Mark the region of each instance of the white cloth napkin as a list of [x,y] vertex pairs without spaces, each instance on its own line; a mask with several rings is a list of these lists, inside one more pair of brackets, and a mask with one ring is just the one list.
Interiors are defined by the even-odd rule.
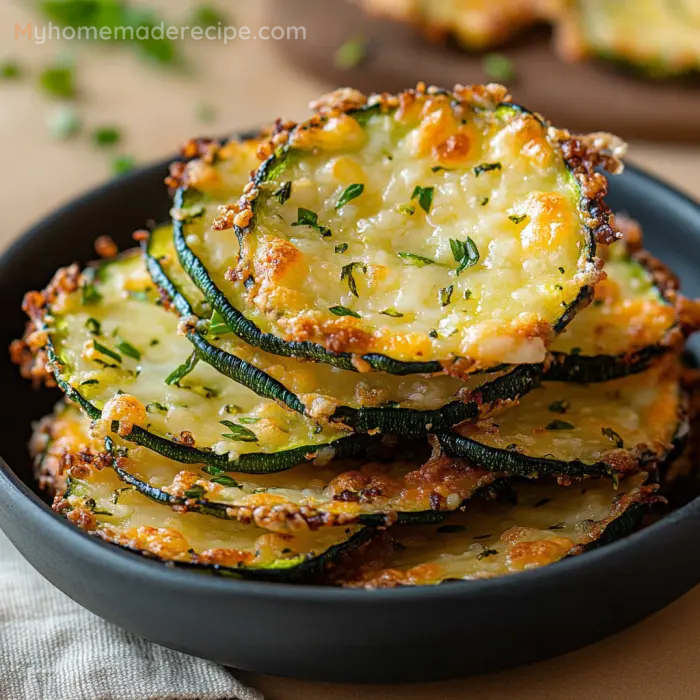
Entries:
[[261,694],[243,685],[221,666],[149,643],[100,619],[74,602],[44,579],[23,558],[0,531],[0,700],[263,700]]

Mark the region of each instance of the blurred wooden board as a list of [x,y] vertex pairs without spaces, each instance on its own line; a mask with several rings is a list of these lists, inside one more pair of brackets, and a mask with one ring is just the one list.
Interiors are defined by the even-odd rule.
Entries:
[[[342,0],[273,0],[268,20],[271,26],[306,27],[306,40],[291,38],[273,43],[291,63],[335,87],[350,85],[364,91],[394,91],[413,86],[419,80],[444,87],[462,84],[490,82],[482,67],[481,56],[449,46],[430,42],[412,27],[367,16],[362,10]],[[519,78],[510,85],[516,101],[543,114],[555,125],[582,132],[606,130],[627,138],[700,142],[700,86],[646,81],[619,72],[601,63],[568,64],[554,54],[549,31],[543,28],[533,30],[510,45],[497,49],[514,63]],[[346,41],[359,35],[368,42],[367,58],[358,66],[349,70],[340,70],[333,65],[334,52]]]

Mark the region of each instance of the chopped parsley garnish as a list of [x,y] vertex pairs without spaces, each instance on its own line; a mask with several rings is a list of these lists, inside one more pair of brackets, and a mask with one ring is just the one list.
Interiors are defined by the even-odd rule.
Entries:
[[147,413],[154,414],[167,414],[168,410],[169,410],[168,406],[159,402],[152,402],[146,405],[146,409]]
[[339,305],[335,305],[337,306],[329,307],[329,311],[333,314],[337,316],[351,316],[357,318],[361,318],[360,314],[353,310],[346,307]]
[[145,290],[129,290],[128,292],[129,298],[140,301],[148,301],[148,292]]
[[394,318],[401,318],[405,315],[395,309],[395,308],[391,307],[380,311],[380,314],[388,316]]
[[86,328],[91,334],[100,336],[101,332],[101,323],[92,317],[87,319],[85,326]]
[[466,526],[457,524],[448,524],[438,527],[436,530],[437,533],[446,534],[456,533],[463,532],[467,529]]
[[444,167],[445,166],[438,165],[436,166],[432,166],[431,171],[435,173],[442,171],[449,171],[449,169]]
[[350,184],[341,195],[335,207],[336,211],[348,203],[361,195],[364,191],[364,184]]
[[565,521],[561,521],[547,528],[549,530],[559,530],[563,529],[566,525]]
[[199,360],[197,355],[194,351],[182,365],[178,366],[165,380],[165,385],[174,385],[179,386],[180,381],[191,372],[193,371]]
[[426,213],[429,213],[432,205],[434,191],[434,187],[430,186],[428,187],[424,187],[417,185],[414,189],[411,196],[411,200],[417,199],[420,206]]
[[478,165],[474,168],[474,172],[477,177],[482,173],[497,170],[502,170],[502,166],[500,162],[495,162],[493,163],[483,163]]
[[227,475],[222,475],[211,478],[211,482],[219,485],[224,487],[231,488],[240,487],[239,483],[233,478]]
[[203,486],[199,485],[194,485],[188,489],[184,492],[184,496],[189,499],[200,499],[206,494],[206,490]]
[[334,249],[334,253],[341,254],[347,251],[349,247],[349,244],[345,243],[341,243],[341,244],[336,245]]
[[559,400],[554,402],[552,402],[548,407],[548,411],[561,414],[565,414],[570,407],[571,407],[571,403],[567,400]]
[[527,217],[526,213],[522,215],[511,215],[508,217],[510,221],[517,225],[521,223],[527,218]]
[[80,383],[80,386],[96,385],[99,384],[99,380],[95,379],[89,379]]
[[556,419],[555,419],[546,426],[546,430],[554,431],[561,430],[572,430],[576,427],[568,422]]
[[227,18],[218,8],[207,5],[201,5],[194,9],[190,20],[193,26],[204,28],[214,27],[220,24],[223,25],[229,22]]
[[160,18],[143,3],[131,3],[124,0],[41,0],[39,6],[46,17],[64,27],[71,27],[77,31],[87,29],[89,38],[99,38],[103,29],[109,30],[109,38],[118,44],[132,46],[142,55],[163,64],[171,64],[178,60],[174,41],[165,36],[163,31],[158,38],[153,30],[161,27]]
[[456,271],[457,276],[464,270],[477,264],[480,258],[480,254],[476,245],[469,235],[465,241],[453,239],[449,239],[451,252],[455,260],[458,264]]
[[408,264],[410,264],[418,267],[422,267],[433,264],[436,264],[435,261],[429,258],[408,252],[398,252],[398,256],[404,260]]
[[240,407],[236,405],[232,404],[226,404],[223,408],[223,412],[227,414],[235,414],[240,413],[243,409]]
[[96,145],[102,147],[116,145],[121,139],[121,132],[116,127],[108,126],[96,128],[93,134],[93,140]]
[[363,36],[357,36],[348,40],[338,47],[334,55],[333,62],[335,67],[341,70],[349,70],[358,66],[366,59],[367,53],[367,43]]
[[260,421],[261,419],[260,417],[250,416],[244,416],[238,419],[241,424],[254,424]]
[[413,205],[407,204],[403,204],[398,207],[398,209],[400,212],[409,216],[411,216],[415,214],[415,206]]
[[446,306],[450,304],[454,288],[454,285],[450,285],[446,287],[439,290],[439,298],[440,306],[444,308]]
[[284,205],[289,199],[291,195],[292,187],[292,181],[286,181],[274,192],[272,196],[276,198],[280,205]]
[[78,134],[81,128],[81,123],[76,110],[71,106],[63,105],[52,111],[48,118],[47,122],[51,138],[58,140],[66,140]]
[[102,300],[102,295],[91,281],[85,280],[81,287],[81,301],[83,305],[89,305],[97,303]]
[[437,339],[438,337],[438,333],[435,329],[431,329],[428,334],[430,338]]
[[498,554],[497,550],[486,547],[476,556],[477,560],[481,560],[489,556],[493,555]]
[[250,442],[258,442],[258,438],[254,432],[242,425],[237,424],[229,420],[223,420],[218,422],[223,425],[231,431],[228,433],[221,433],[222,437],[233,441]]
[[75,88],[73,67],[69,65],[56,65],[45,68],[41,73],[39,77],[40,85],[44,91],[53,97],[64,99],[69,99],[75,96]]
[[624,447],[624,442],[621,436],[617,432],[607,426],[606,428],[602,428],[602,434],[609,439],[620,449]]
[[113,491],[110,497],[110,502],[115,505],[117,505],[118,501],[122,494],[126,492],[135,490],[135,487],[131,486],[119,488]]
[[350,291],[354,296],[359,298],[359,295],[357,291],[356,282],[353,275],[355,268],[365,274],[367,273],[367,267],[365,263],[361,262],[352,262],[342,267],[341,272],[340,281],[347,279]]
[[120,339],[120,342],[116,344],[116,348],[122,352],[123,354],[136,360],[141,360],[141,352],[127,341]]
[[483,197],[478,200],[480,205],[480,206],[484,206],[488,204],[490,198],[488,197]]
[[570,350],[570,354],[573,355],[578,355],[582,354],[582,349],[579,347],[575,347]]
[[207,465],[202,467],[202,471],[209,475],[216,476],[223,474],[224,470],[214,465]]
[[329,228],[318,224],[318,215],[313,211],[303,208],[298,208],[297,221],[292,223],[292,226],[308,226],[318,231],[324,238],[332,235]]
[[122,361],[122,357],[116,352],[99,343],[98,341],[93,339],[92,343],[95,350],[119,363],[123,362]]
[[208,333],[212,335],[223,335],[229,333],[230,329],[223,317],[218,311],[214,311],[211,318]]
[[466,289],[464,292],[464,299],[467,300],[471,299],[472,297],[472,290],[470,289]]
[[161,341],[157,338],[153,338],[149,343],[149,346],[153,347],[158,345],[160,342]]
[[194,393],[204,397],[206,399],[214,398],[218,396],[219,392],[218,390],[204,385],[200,386],[194,385],[179,385],[184,389],[191,391]]
[[7,79],[15,79],[20,77],[21,73],[21,69],[19,63],[13,60],[6,60],[0,64],[0,78]]
[[506,82],[514,79],[516,74],[514,66],[511,60],[501,54],[495,53],[489,53],[482,58],[482,66],[486,76],[490,79],[501,82]]
[[112,162],[112,173],[117,176],[128,173],[135,168],[135,161],[133,157],[126,155],[121,155],[114,158]]
[[565,274],[565,271],[564,267],[559,267],[558,269],[561,274]]

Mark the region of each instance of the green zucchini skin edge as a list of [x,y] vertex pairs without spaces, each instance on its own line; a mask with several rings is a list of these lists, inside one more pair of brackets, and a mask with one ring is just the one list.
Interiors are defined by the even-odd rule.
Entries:
[[[531,477],[544,475],[573,477],[600,476],[615,478],[619,475],[610,465],[604,462],[588,463],[576,460],[570,462],[544,457],[534,457],[517,452],[488,446],[469,438],[448,432],[436,435],[442,450],[451,457],[460,457],[470,459],[484,469],[495,471],[504,471],[516,476]],[[670,448],[660,457],[653,454],[640,454],[638,458],[638,470],[643,470],[674,459],[679,455],[688,438],[689,426],[686,416],[682,416]]]
[[[492,405],[502,401],[518,399],[539,385],[544,367],[543,363],[516,367],[509,373],[490,382],[473,392],[479,398],[466,402],[458,400],[446,404],[439,409],[422,411],[408,408],[354,408],[340,405],[329,418],[329,422],[339,422],[360,433],[379,430],[400,435],[416,436],[425,434],[431,430],[444,430],[462,422],[479,418],[481,405]],[[283,403],[292,410],[304,415],[305,407],[301,401],[282,384],[265,373],[231,354],[212,345],[198,332],[194,331],[187,334],[199,358],[209,364],[222,374],[246,386],[260,395]],[[181,316],[190,316],[194,314],[191,304],[176,288],[157,259],[149,254],[147,241],[142,246],[147,268],[155,285],[166,295]]]
[[[294,394],[272,377],[241,359],[210,344],[197,331],[189,331],[187,336],[199,358],[211,365],[222,374],[256,392],[259,396],[281,402],[297,413],[304,414],[304,406]],[[158,260],[149,254],[147,241],[142,246],[142,252],[148,272],[153,282],[160,291],[165,294],[181,316],[191,316],[195,315],[190,303],[178,290],[166,274]]]
[[[649,368],[656,360],[671,350],[672,346],[668,338],[659,343],[641,348],[634,352],[609,355],[586,355],[557,352],[550,352],[552,361],[545,373],[543,380],[588,384],[607,381],[642,372]],[[654,259],[644,256],[630,254],[629,259],[636,264],[640,265],[654,281],[654,285],[661,299],[669,305],[675,305],[668,282],[659,282],[654,273]],[[669,339],[678,329],[678,321],[667,330]]]
[[[363,514],[348,516],[338,525],[328,521],[328,515],[321,511],[309,507],[306,514],[301,513],[295,514],[307,520],[311,526],[331,525],[336,526],[360,524],[371,527],[378,527],[396,524],[428,524],[439,523],[449,518],[457,510],[439,510],[394,512]],[[190,499],[174,496],[156,487],[151,486],[119,467],[113,466],[114,471],[123,482],[135,488],[138,492],[157,503],[171,507],[177,507],[179,512],[193,512],[228,520],[238,520],[237,511],[242,507],[200,499]],[[462,507],[475,498],[489,498],[506,489],[511,478],[510,475],[497,479],[492,483],[477,490],[457,508]]]
[[[204,265],[187,244],[184,229],[186,222],[173,217],[175,247],[182,266],[213,308],[219,312],[233,333],[246,342],[273,354],[294,357],[327,363],[343,369],[358,371],[352,362],[352,355],[348,353],[334,353],[315,343],[308,341],[285,341],[273,334],[262,332],[260,328],[240,311],[234,307],[210,277]],[[580,192],[580,208],[589,220],[599,223],[594,227],[584,225],[587,240],[585,253],[588,263],[595,260],[597,238],[603,231],[610,230],[610,211],[600,197],[590,198],[584,195],[574,171],[574,164],[561,155]],[[437,373],[444,370],[440,361],[417,362],[403,362],[381,354],[374,353],[360,356],[375,370],[400,375],[419,373]],[[580,289],[577,297],[553,325],[554,333],[560,333],[578,313],[590,303],[594,290],[589,284]],[[253,179],[255,186],[260,186],[283,166],[282,159],[291,151],[288,145],[281,147],[260,166]],[[374,113],[379,113],[382,105],[370,105],[348,111],[350,115],[360,120],[367,119]],[[175,209],[185,208],[188,195],[196,191],[181,186],[175,193],[173,201]],[[547,125],[542,117],[519,105],[504,102],[495,109],[505,108],[532,115],[546,129]],[[234,225],[234,230],[240,241],[246,234],[246,230]],[[451,94],[443,89],[443,94]]]
[[[628,507],[624,513],[609,523],[599,538],[589,543],[583,547],[584,552],[591,551],[600,547],[610,544],[631,534],[637,527],[652,504],[650,503],[634,503]],[[569,555],[569,558],[575,555]]]
[[[361,435],[350,435],[324,444],[298,447],[273,453],[250,453],[242,455],[237,460],[229,460],[226,455],[218,455],[211,451],[177,443],[169,439],[150,432],[139,426],[133,426],[131,433],[122,437],[126,440],[147,448],[172,460],[185,464],[202,464],[215,466],[225,471],[256,474],[273,473],[286,470],[313,458],[321,449],[331,448],[335,451],[334,460],[364,455],[381,440],[381,436]],[[99,420],[102,415],[101,411],[88,401],[73,387],[61,377],[58,368],[60,361],[56,355],[53,345],[49,339],[46,349],[48,358],[53,368],[53,374],[58,386],[70,400],[76,403],[91,420]],[[112,432],[117,432],[119,423],[115,421],[111,426]]]
[[668,352],[671,348],[661,345],[655,345],[643,348],[631,354],[605,355],[586,356],[556,352],[551,353],[552,361],[543,378],[548,381],[556,381],[578,383],[582,384],[604,382],[642,372],[649,368],[654,361]]
[[[157,503],[171,507],[178,507],[179,511],[193,512],[226,520],[239,520],[237,513],[241,507],[200,499],[190,499],[173,496],[160,489],[149,485],[132,475],[127,471],[118,467],[113,467],[118,477],[125,483],[133,487],[140,493]],[[452,511],[430,511],[396,513],[396,519],[389,513],[360,514],[354,517],[347,516],[341,525],[336,526],[360,524],[373,527],[384,526],[395,523],[408,524],[426,524],[442,522],[450,515]],[[298,514],[312,525],[333,524],[324,522],[329,516],[323,511],[310,508],[307,514]],[[497,484],[492,484],[485,488],[483,492],[492,492]]]
[[[248,319],[239,311],[235,309],[209,276],[204,265],[186,243],[184,231],[185,222],[173,218],[173,223],[175,247],[181,264],[192,280],[200,290],[209,304],[220,313],[233,333],[246,342],[272,354],[327,363],[342,369],[357,372],[351,353],[332,353],[320,345],[307,341],[285,341],[270,333],[263,333],[256,324]],[[380,354],[368,354],[361,357],[375,370],[400,375],[419,373],[441,373],[443,369],[441,362],[401,362]],[[185,207],[185,191],[181,187],[175,194],[173,203],[175,208]]]
[[[304,581],[314,577],[322,571],[326,564],[366,542],[375,535],[375,529],[367,527],[361,530],[346,541],[332,546],[320,555],[316,557],[310,557],[293,568],[248,568],[244,567],[236,568],[213,564],[179,562],[161,559],[157,556],[132,547],[117,544],[107,540],[103,541],[113,547],[139,555],[145,558],[157,561],[168,567],[174,567],[197,571],[207,572],[228,577],[262,581],[295,582]],[[65,496],[70,495],[71,482],[69,478]]]
[[[574,554],[569,554],[562,559],[547,566],[555,566],[562,561],[573,558],[587,552],[592,551],[600,547],[610,544],[627,536],[633,533],[640,523],[644,515],[650,507],[650,503],[634,503],[627,508],[622,514],[609,523],[599,538],[585,545],[580,548],[580,553]],[[471,582],[460,579],[446,579],[440,585],[447,583],[468,585]]]

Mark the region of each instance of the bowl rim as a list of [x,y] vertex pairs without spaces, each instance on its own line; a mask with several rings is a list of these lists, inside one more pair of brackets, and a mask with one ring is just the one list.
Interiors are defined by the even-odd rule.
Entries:
[[[120,571],[136,577],[149,578],[158,585],[188,589],[197,588],[206,593],[220,595],[243,595],[259,599],[282,598],[301,603],[344,603],[354,605],[375,605],[400,604],[418,599],[434,598],[443,601],[472,598],[477,600],[485,596],[511,596],[522,592],[524,584],[536,589],[551,586],[554,580],[579,577],[585,571],[608,559],[618,559],[622,553],[636,557],[660,546],[672,536],[678,522],[691,517],[700,517],[700,496],[643,529],[597,549],[560,561],[555,565],[490,579],[463,581],[449,585],[422,587],[399,587],[391,589],[359,589],[238,579],[217,574],[207,575],[126,550],[84,532],[53,511],[0,457],[0,489],[20,508],[31,504],[30,517],[39,521],[44,528],[54,529],[56,535],[64,538],[69,549],[82,551],[86,558],[102,560],[107,567],[119,566]],[[0,256],[0,267],[11,265],[11,259],[34,237],[94,198],[108,196],[127,183],[165,172],[172,159],[167,159],[136,170],[107,182],[64,204],[34,224],[10,244]],[[626,165],[625,172],[672,197],[674,206],[683,208],[700,222],[700,204],[688,195],[636,166]]]

